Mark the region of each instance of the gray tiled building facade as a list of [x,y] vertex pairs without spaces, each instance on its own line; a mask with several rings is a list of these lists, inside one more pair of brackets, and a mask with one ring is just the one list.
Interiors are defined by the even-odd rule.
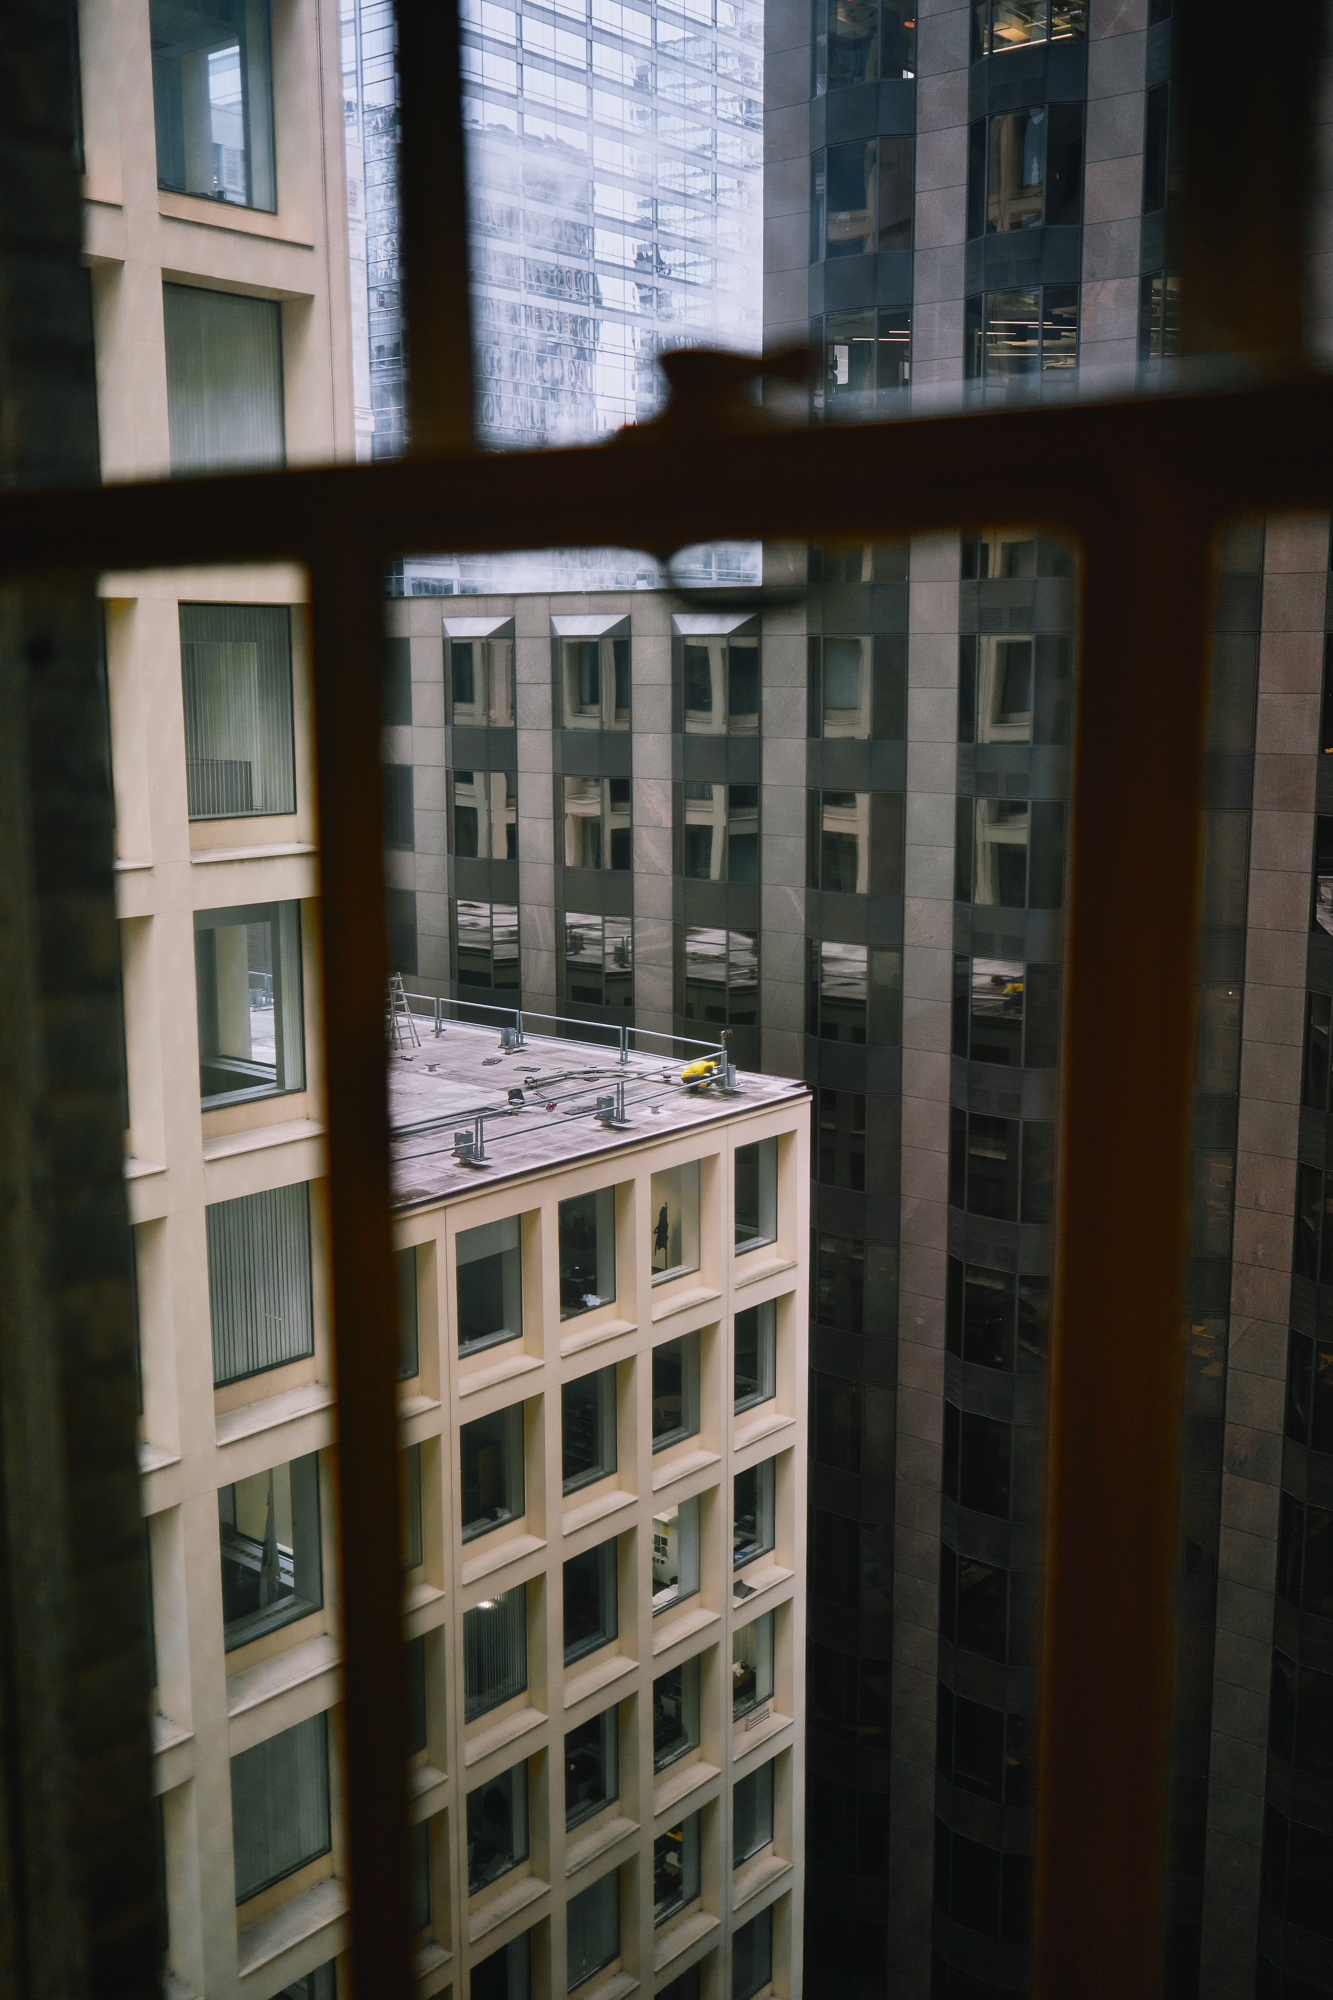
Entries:
[[[729,1028],[739,1062],[803,1077],[813,1087],[807,1953],[803,1990],[813,2000],[1000,2000],[1027,1992],[1044,1406],[1070,717],[1077,676],[1077,581],[1069,550],[1035,534],[984,534],[768,555],[769,574],[803,573],[809,589],[795,608],[704,613],[652,592],[405,598],[390,606],[390,838],[395,954],[411,989],[683,1036]],[[1187,1369],[1166,1987],[1171,1996],[1304,2000],[1333,1988],[1333,1157],[1333,776],[1325,772],[1329,525],[1316,519],[1237,527],[1222,552],[1208,767],[1194,1211],[1184,1343]],[[815,419],[1149,383],[1175,342],[1172,24],[1165,0],[988,0],[911,10],[875,0],[766,0],[764,338],[816,348]],[[1125,1007],[1145,1004],[1151,968],[1124,967]]]

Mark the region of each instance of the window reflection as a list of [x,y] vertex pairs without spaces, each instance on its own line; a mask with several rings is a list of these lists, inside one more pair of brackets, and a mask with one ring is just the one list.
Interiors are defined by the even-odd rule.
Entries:
[[580,776],[563,778],[565,835],[564,859],[567,866],[596,870],[605,869],[628,871],[632,868],[631,782],[629,778],[603,778]]
[[1085,39],[1087,32],[1087,0],[971,0],[972,27],[971,61],[1046,40]]
[[465,727],[514,727],[514,629],[512,619],[445,619],[448,660],[446,678],[447,718],[453,725]]
[[825,1040],[862,1044],[869,1042],[896,1045],[901,1035],[901,954],[899,950],[812,939],[808,941],[807,1032]]
[[685,780],[681,789],[678,809],[682,839],[680,872],[690,879],[744,882],[759,881],[759,789],[758,785],[716,783],[709,781]]
[[[628,730],[632,695],[631,648],[628,620],[556,618],[552,620],[559,650],[563,726],[568,729]],[[606,632],[589,631],[592,626],[613,627]],[[578,636],[570,636],[571,628],[580,629]]]
[[1150,368],[1180,354],[1180,308],[1178,275],[1160,272],[1144,274],[1140,281],[1139,360],[1141,366]]
[[863,421],[892,408],[910,383],[911,309],[905,306],[828,315],[824,322],[822,377],[816,375],[813,404],[815,419]]
[[999,636],[983,634],[975,638],[965,634],[960,644],[959,741],[984,743],[1027,742],[1032,740],[1035,641],[1031,636]]
[[814,19],[815,55],[815,94],[861,83],[908,78],[915,76],[915,8],[910,4],[880,4],[878,0],[815,0]]
[[1077,225],[1081,219],[1083,112],[1081,104],[1056,104],[1006,113],[975,121],[969,131],[968,234],[970,238],[1046,225]]
[[828,147],[812,156],[811,262],[911,249],[914,190],[914,155],[912,137],[887,136]]
[[517,789],[515,772],[458,769],[448,773],[450,851],[459,858],[517,860]]
[[755,1026],[758,1016],[758,934],[686,925],[684,943],[684,986],[682,1014],[687,1018],[711,1025]]
[[1072,577],[1073,557],[1069,544],[1023,530],[993,530],[962,538],[962,576],[965,581],[1005,580],[1041,577]]
[[567,1002],[612,1007],[625,1007],[633,1004],[632,919],[567,911],[564,923],[564,994]]
[[1026,383],[1033,387],[1071,381],[1078,355],[1079,287],[1073,283],[992,292],[965,301],[964,377],[1000,394]]
[[957,807],[955,896],[959,900],[999,908],[1060,908],[1064,863],[1064,804],[1060,801],[1033,802],[1006,798],[958,799]]
[[870,834],[870,793],[825,791],[810,793],[810,886],[841,893],[865,893],[869,886]]
[[455,907],[456,981],[460,987],[516,993],[519,985],[518,907],[458,898]]
[[[750,619],[720,621],[707,615],[681,614],[673,622],[682,640],[681,658],[683,725],[686,733],[756,735],[759,727],[760,691],[759,639]],[[728,627],[719,631],[719,622]]]

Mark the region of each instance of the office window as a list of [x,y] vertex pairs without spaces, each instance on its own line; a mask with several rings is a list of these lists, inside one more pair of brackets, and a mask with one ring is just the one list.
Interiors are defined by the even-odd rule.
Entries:
[[564,860],[567,866],[596,870],[606,869],[628,871],[633,867],[631,779],[566,776],[563,780],[564,808]]
[[525,1932],[498,1951],[474,1966],[470,1975],[469,2000],[532,2000],[530,1934]]
[[408,1752],[411,1757],[427,1750],[429,1733],[427,1687],[426,1635],[419,1635],[405,1644],[407,1673],[409,1728]]
[[[1333,1936],[1333,1912],[1327,1892],[1333,1868],[1333,1834],[1288,1818],[1274,1806],[1265,1807],[1261,1876],[1261,1901],[1292,1923],[1325,1937]],[[1290,1990],[1294,2000],[1306,2000],[1294,1980],[1284,1982],[1284,1996]],[[1318,1988],[1309,1986],[1306,1995],[1318,1993]]]
[[616,1369],[612,1365],[562,1385],[562,1490],[566,1495],[615,1472],[617,1465],[617,1428]]
[[699,1500],[697,1496],[654,1513],[652,1528],[652,1600],[654,1614],[697,1592],[700,1586],[700,1549]]
[[515,726],[513,640],[511,629],[500,636],[449,638],[446,683],[447,720],[458,727],[511,727]]
[[1036,108],[1001,113],[976,121],[969,130],[968,237],[1027,229],[1045,224],[1076,225],[1081,221],[1083,106],[1077,103],[1058,103]]
[[1079,287],[1073,283],[993,292],[968,299],[965,305],[964,376],[1002,397],[1013,387],[1069,384],[1072,380],[1078,353]]
[[777,1241],[777,1185],[778,1149],[776,1137],[737,1147],[734,1157],[734,1251],[738,1254]]
[[1032,636],[961,635],[960,641],[959,688],[959,742],[999,743],[1003,742],[1028,743],[1032,738],[1035,640]]
[[686,926],[684,932],[682,1013],[685,1018],[714,1026],[755,1026],[758,1022],[759,978],[758,933]]
[[771,1300],[736,1312],[734,1319],[734,1410],[740,1411],[772,1398],[776,1391],[776,1301]]
[[380,689],[381,723],[385,726],[411,726],[413,717],[410,639],[406,637],[386,637],[383,643]]
[[1057,909],[1062,905],[1065,851],[1065,808],[1062,801],[1028,801],[1005,798],[957,799],[955,899],[993,907]]
[[[886,1743],[890,1724],[891,1665],[888,1661],[858,1658],[813,1641],[808,1647],[808,1715],[821,1731],[843,1742]],[[812,1807],[807,1803],[807,1818]]]
[[411,1928],[417,1934],[427,1931],[431,1923],[432,1909],[430,1862],[430,1822],[425,1820],[412,1824],[410,1831],[410,1882]]
[[326,1715],[322,1712],[231,1758],[230,1768],[236,1902],[240,1904],[329,1851],[331,1843]]
[[384,841],[386,848],[397,851],[413,851],[415,847],[414,787],[413,766],[386,762],[382,766]]
[[563,1566],[564,1659],[566,1666],[617,1638],[618,1629],[617,1541],[614,1537],[566,1561]]
[[275,209],[272,72],[268,0],[213,0],[208,13],[171,6],[170,0],[150,0],[149,23],[151,37],[158,186],[226,203],[270,211]]
[[771,1458],[734,1475],[734,1494],[733,1568],[739,1568],[775,1547],[775,1460]]
[[807,886],[821,891],[846,894],[900,894],[902,890],[904,795],[828,790],[807,792]]
[[527,1589],[522,1584],[463,1613],[464,1691],[464,1718],[467,1723],[522,1693],[527,1688]]
[[950,1783],[1000,1805],[1004,1798],[1006,1771],[1005,1713],[956,1694],[941,1681],[937,1687],[937,1771]]
[[561,1201],[558,1206],[558,1246],[561,1319],[565,1320],[614,1301],[616,1293],[615,1239],[615,1189],[611,1187]]
[[523,1515],[525,1503],[524,1458],[524,1408],[520,1403],[460,1426],[461,1510],[462,1538],[465,1543]]
[[179,609],[188,811],[191,820],[291,813],[296,810],[290,617],[287,607],[181,604]]
[[278,2000],[337,2000],[336,1981],[336,1960],[330,1960],[311,1972],[289,1983],[278,1996]]
[[733,1869],[773,1841],[773,1792],[774,1765],[771,1760],[734,1784],[732,1797],[733,1815]]
[[696,1657],[684,1662],[655,1679],[653,1683],[652,1707],[654,1771],[660,1771],[699,1745],[700,1740],[699,1661]]
[[219,1386],[314,1354],[314,1336],[308,1184],[300,1183],[208,1205],[205,1210],[214,1384]]
[[590,1817],[618,1797],[618,1708],[611,1707],[565,1734],[565,1823],[568,1830]]
[[1333,1344],[1291,1330],[1289,1348],[1285,1424],[1286,1435],[1301,1444],[1318,1452],[1333,1453]]
[[759,638],[746,635],[719,635],[695,634],[684,638],[682,659],[684,728],[687,733],[757,735],[760,720]]
[[281,308],[276,302],[182,285],[163,284],[163,297],[171,471],[176,475],[282,466],[285,461]]
[[1044,1364],[1048,1346],[1050,1279],[1043,1276],[1022,1276],[970,1265],[950,1257],[947,1270],[946,1345],[949,1352],[970,1363],[1007,1371],[1037,1372]]
[[629,729],[632,695],[631,638],[603,636],[560,640],[564,728],[571,729]]
[[1333,1674],[1294,1662],[1278,1651],[1273,1652],[1269,1737],[1269,1749],[1297,1770],[1328,1782],[1333,1780]]
[[409,1447],[403,1452],[404,1502],[402,1566],[408,1571],[419,1567],[424,1560],[424,1532],[422,1478],[422,1446],[418,1444]]
[[939,1626],[942,1636],[962,1649],[1003,1664],[1007,1659],[1008,1608],[1008,1572],[957,1553],[945,1543],[941,1545]]
[[457,1274],[456,1287],[459,1354],[522,1336],[522,1309],[520,1217],[514,1216],[458,1233],[455,1243]]
[[809,640],[808,681],[810,697],[809,734],[814,737],[869,740],[871,733],[873,640],[868,637],[827,637]]
[[807,1033],[828,1041],[896,1045],[901,1039],[901,951],[896,948],[873,947],[812,938],[807,940]]
[[[883,307],[831,314],[812,323],[811,345],[823,355],[823,369],[814,377],[811,413],[816,421],[865,421],[900,406],[911,379],[911,308]],[[825,733],[869,734],[868,730],[834,729]]]
[[1333,817],[1319,816],[1316,820],[1315,865],[1315,890],[1312,927],[1333,934]]
[[528,1858],[528,1768],[523,1761],[486,1784],[467,1793],[466,1814],[468,1893],[472,1895]]
[[515,772],[456,769],[447,774],[449,851],[459,858],[517,860],[517,781]]
[[971,60],[1048,40],[1085,39],[1087,32],[1087,0],[971,0]]
[[651,1250],[652,1281],[656,1283],[699,1269],[699,1231],[700,1169],[698,1160],[651,1175],[649,1208],[652,1221]]
[[1163,81],[1148,89],[1145,99],[1143,194],[1143,213],[1158,212],[1166,206],[1170,189],[1171,120],[1171,83]]
[[864,1269],[865,1245],[857,1240],[821,1233],[816,1235],[812,1260],[812,1315],[818,1324],[836,1326],[844,1331],[859,1334],[864,1323]]
[[836,0],[814,0],[815,95],[850,85],[886,79],[909,79],[915,76],[915,8],[873,0],[858,8],[850,8]]
[[695,1812],[657,1837],[654,1842],[653,1865],[654,1926],[659,1927],[698,1898],[700,1891],[700,1814]]
[[1025,965],[1020,961],[955,956],[954,966],[953,1054],[973,1060],[1012,1067],[1054,1068],[1058,1051],[1060,972],[1059,965]]
[[1324,1618],[1333,1618],[1333,1512],[1324,1506],[1308,1505],[1285,1491],[1280,1496],[1277,1577],[1277,1595],[1300,1610]]
[[399,1356],[398,1377],[399,1381],[413,1379],[419,1371],[418,1299],[416,1257],[415,1246],[395,1253],[399,1334]]
[[774,1696],[775,1615],[770,1612],[733,1632],[732,1685],[732,1713],[734,1722],[763,1706]]
[[862,1191],[866,1189],[866,1098],[860,1093],[822,1089],[815,1093],[812,1108],[812,1177],[820,1184]]
[[417,971],[417,924],[415,891],[387,887],[385,891],[385,913],[390,969],[401,974],[414,975]]
[[1327,1111],[1330,1101],[1330,1059],[1333,1041],[1333,998],[1326,994],[1308,993],[1307,1001],[1302,1101],[1316,1110]]
[[293,901],[194,912],[195,961],[201,1099],[205,1107],[303,1089],[305,1081],[302,998],[300,904]]
[[620,1952],[620,1873],[616,1869],[568,1901],[566,1910],[567,1932],[567,1987],[572,1990],[617,1958]]
[[967,1112],[955,1107],[950,1111],[949,1202],[974,1214],[1023,1223],[1048,1223],[1052,1220],[1054,1125],[1041,1121],[1020,1121]]
[[472,997],[473,990],[503,993],[516,999],[519,986],[519,942],[517,906],[468,900],[460,897],[456,902],[454,918],[456,982],[460,988],[470,989],[464,997]]
[[772,1934],[773,1910],[770,1904],[734,1933],[732,1941],[732,1977],[731,2000],[749,2000],[772,1980]]
[[679,835],[677,871],[689,879],[740,882],[759,882],[759,786],[686,779],[676,790],[676,823]]
[[317,1454],[313,1453],[219,1489],[218,1503],[225,1647],[228,1652],[320,1608],[322,1588]]
[[914,190],[914,156],[912,138],[887,136],[828,147],[812,155],[811,262],[886,251],[910,251],[912,244],[912,214]]
[[660,1344],[652,1350],[652,1442],[655,1453],[699,1431],[699,1334],[695,1332]]
[[1141,368],[1152,369],[1180,353],[1180,321],[1179,276],[1163,272],[1144,274],[1140,281],[1139,329],[1138,357]]
[[564,997],[568,1002],[609,1007],[627,1007],[633,1005],[633,948],[632,919],[569,911],[564,917]]
[[959,1924],[983,1936],[1008,1945],[1026,1942],[1032,1859],[1025,1854],[1002,1853],[950,1828],[937,1818],[935,1825],[934,1899],[936,1907]]

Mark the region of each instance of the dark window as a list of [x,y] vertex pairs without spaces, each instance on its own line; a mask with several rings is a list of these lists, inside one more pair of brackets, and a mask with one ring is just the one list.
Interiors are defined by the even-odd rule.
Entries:
[[699,1660],[693,1657],[653,1681],[652,1710],[654,1771],[659,1771],[699,1745],[700,1737],[699,1688]]
[[567,1989],[572,1990],[618,1957],[620,1950],[620,1870],[612,1871],[570,1899],[566,1911],[567,1937]]
[[149,10],[158,186],[215,201],[269,211],[276,210],[269,0],[217,0],[207,13],[173,8],[167,0],[153,0]]
[[382,766],[384,823],[384,839],[386,847],[394,850],[413,851],[415,844],[413,766],[387,763]]
[[732,1979],[731,2000],[749,2000],[772,1980],[772,1909],[771,1904],[735,1932],[732,1939]]
[[738,1255],[775,1241],[777,1234],[777,1200],[778,1146],[775,1137],[737,1147],[734,1157],[734,1249]]
[[776,1460],[769,1458],[734,1475],[733,1568],[739,1568],[775,1548],[775,1530]]
[[561,1201],[558,1206],[558,1244],[561,1320],[569,1319],[614,1301],[616,1290],[615,1233],[615,1189],[611,1187]]
[[912,6],[872,0],[853,8],[841,0],[814,0],[814,94],[880,79],[912,78],[915,74],[915,11]]
[[943,1482],[944,1495],[965,1507],[1007,1520],[1010,1506],[1012,1426],[1000,1420],[960,1410],[947,1400],[944,1405]]
[[1299,1609],[1326,1618],[1333,1618],[1333,1511],[1304,1503],[1284,1491],[1280,1498],[1277,1593]]
[[567,1494],[615,1472],[617,1466],[616,1373],[613,1365],[562,1385],[562,1491]]
[[424,1634],[406,1643],[409,1728],[408,1755],[415,1755],[427,1750],[429,1731],[427,1685],[427,1640]]
[[1261,1868],[1261,1900],[1292,1923],[1326,1937],[1333,1937],[1333,1902],[1328,1893],[1328,1885],[1333,1876],[1333,1835],[1289,1819],[1271,1805],[1265,1808],[1264,1840]]
[[410,1883],[411,1927],[413,1931],[419,1933],[427,1930],[431,1922],[432,1908],[431,1883],[431,1849],[430,1822],[424,1820],[413,1824],[410,1830]]
[[1149,213],[1162,209],[1167,203],[1170,148],[1170,82],[1164,81],[1147,90],[1145,104],[1143,211]]
[[1295,1663],[1278,1651],[1274,1651],[1270,1708],[1269,1748],[1274,1755],[1325,1781],[1333,1780],[1333,1674]]
[[381,723],[386,726],[410,726],[413,721],[410,642],[407,637],[387,637],[384,642],[381,675]]
[[526,1763],[521,1763],[467,1794],[466,1807],[468,1894],[472,1894],[511,1870],[528,1857],[528,1773]]
[[613,1538],[564,1562],[563,1571],[564,1658],[567,1665],[615,1639],[618,1630],[617,1543]]
[[653,1843],[653,1883],[654,1925],[658,1927],[698,1898],[700,1889],[700,1814],[696,1812],[658,1836]]
[[969,1212],[999,1220],[1043,1223],[1051,1220],[1053,1179],[1053,1126],[1042,1122],[998,1118],[953,1107],[950,1116],[949,1202]]
[[657,1345],[652,1352],[652,1436],[654,1453],[699,1431],[699,1335],[693,1333]]
[[1314,1340],[1293,1330],[1290,1334],[1285,1428],[1288,1436],[1316,1451],[1333,1454],[1333,1343]]
[[826,940],[808,939],[807,1032],[822,1039],[857,1044],[897,1045],[901,1038],[901,951]]
[[459,1353],[522,1336],[522,1304],[520,1218],[511,1217],[470,1230],[460,1231],[455,1241]]
[[951,1830],[937,1818],[934,1904],[960,1925],[1002,1943],[1022,1943],[1027,1937],[1031,1860],[1025,1855],[1002,1854],[959,1832]]
[[821,1089],[815,1093],[812,1111],[814,1122],[813,1177],[818,1183],[861,1191],[866,1188],[866,1098],[858,1093]]
[[878,143],[874,138],[831,147],[812,156],[812,262],[874,253],[878,247]]
[[1307,1001],[1303,1101],[1315,1109],[1326,1111],[1329,1107],[1331,1032],[1333,1025],[1333,999],[1324,994],[1308,993]]
[[236,1902],[242,1903],[330,1850],[331,1840],[326,1715],[322,1712],[232,1757],[230,1766]]
[[733,1836],[733,1868],[738,1867],[748,1858],[770,1844],[774,1837],[774,1764],[770,1760],[734,1784],[732,1796]]
[[1138,352],[1140,365],[1146,368],[1157,367],[1180,352],[1180,323],[1179,276],[1164,272],[1144,274],[1140,281],[1139,336]]
[[894,1391],[890,1388],[855,1382],[819,1370],[811,1375],[811,1456],[818,1462],[846,1472],[885,1475],[892,1465],[894,1409]]
[[318,1609],[323,1603],[317,1455],[313,1453],[218,1489],[218,1502],[225,1646],[228,1652]]
[[776,1302],[771,1300],[739,1311],[734,1316],[734,1409],[739,1411],[770,1399],[776,1392]]
[[399,1336],[399,1354],[398,1377],[399,1381],[413,1379],[419,1371],[418,1295],[417,1285],[416,1248],[409,1248],[395,1253],[396,1284]]
[[937,1769],[945,1779],[961,1788],[1000,1804],[1004,1798],[1006,1718],[1003,1711],[990,1708],[953,1692],[941,1680],[937,1689]]
[[418,968],[416,893],[412,890],[389,888],[385,890],[385,912],[391,970],[408,975],[416,975]]
[[971,1558],[961,1557],[946,1544],[941,1546],[940,1597],[940,1630],[944,1637],[961,1648],[1002,1663],[1007,1659],[1008,1573]]
[[470,1975],[469,2000],[532,2000],[530,1934],[525,1932],[500,1950],[473,1966]]
[[568,1830],[618,1798],[618,1708],[612,1707],[565,1734],[565,1817]]
[[[911,308],[883,307],[831,314],[812,325],[811,341],[817,352],[822,346],[823,370],[815,379],[812,401],[814,418],[829,421],[863,421],[901,406],[911,375]],[[910,141],[881,141],[881,145],[908,145]],[[828,733],[869,734],[865,731],[835,730]],[[893,201],[892,188],[882,198]],[[878,728],[876,735],[893,732]]]
[[461,1530],[464,1543],[524,1514],[524,1406],[520,1403],[460,1426]]
[[887,1742],[890,1722],[891,1665],[887,1660],[860,1659],[811,1640],[807,1654],[807,1697],[810,1720],[843,1740],[880,1744]]

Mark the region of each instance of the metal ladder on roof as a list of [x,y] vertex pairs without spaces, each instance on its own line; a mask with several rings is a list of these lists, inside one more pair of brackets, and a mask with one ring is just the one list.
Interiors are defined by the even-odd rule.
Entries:
[[390,975],[388,983],[388,1039],[393,1047],[401,1049],[410,1044],[415,1047],[421,1047],[420,1039],[406,996],[401,973],[395,972]]

